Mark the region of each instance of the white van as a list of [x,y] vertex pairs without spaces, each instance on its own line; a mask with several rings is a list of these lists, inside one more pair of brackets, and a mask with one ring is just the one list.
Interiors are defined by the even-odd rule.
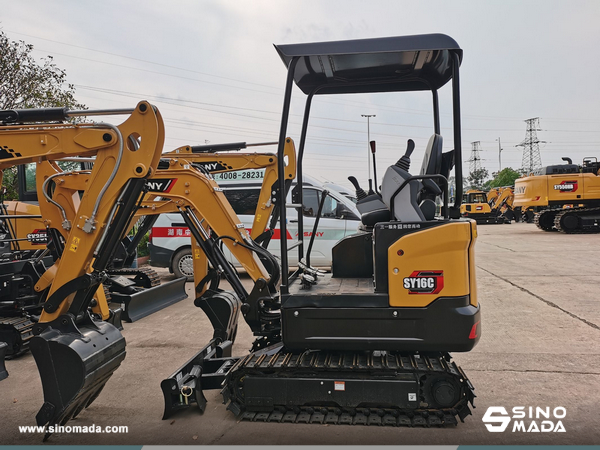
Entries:
[[[329,189],[312,177],[304,175],[303,188],[303,211],[305,252],[308,245],[322,193],[328,191],[311,253],[311,265],[319,267],[331,267],[332,248],[343,237],[356,233],[360,222],[360,214],[352,202],[335,190]],[[179,213],[160,215],[151,231],[149,246],[151,265],[168,268],[179,277],[184,275],[193,280],[193,264],[191,250],[190,232]],[[251,230],[256,206],[258,201],[264,170],[259,169],[224,173],[213,175],[238,216],[247,229]],[[288,238],[290,243],[297,239],[297,213],[295,208],[287,208]],[[279,228],[276,228],[268,248],[273,254],[280,256]],[[289,250],[289,265],[297,265],[298,249]],[[234,265],[240,266],[225,247],[226,256]]]

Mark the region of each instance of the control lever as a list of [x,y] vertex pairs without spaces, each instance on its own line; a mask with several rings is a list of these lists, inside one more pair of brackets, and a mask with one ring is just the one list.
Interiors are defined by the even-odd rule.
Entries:
[[348,179],[353,185],[355,187],[357,198],[358,200],[362,200],[362,199],[367,197],[368,195],[360,186],[357,180],[354,176],[349,176]]
[[415,144],[412,139],[408,139],[407,144],[407,148],[404,155],[397,161],[395,165],[400,168],[408,172],[409,172],[411,162],[410,157],[415,148]]

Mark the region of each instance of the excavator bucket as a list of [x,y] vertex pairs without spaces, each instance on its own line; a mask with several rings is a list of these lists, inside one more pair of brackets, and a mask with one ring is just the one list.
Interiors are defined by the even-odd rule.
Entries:
[[[71,315],[65,314],[46,324],[46,328],[31,339],[30,348],[36,362],[42,382],[44,397],[44,403],[36,417],[38,426],[53,425],[62,425],[92,403],[101,391],[106,383],[125,357],[125,339],[116,327],[106,322],[95,322],[88,315],[81,323],[76,325]],[[49,437],[49,432],[45,438]]]
[[5,342],[0,342],[0,381],[8,377],[8,373],[5,366],[5,357],[8,346]]

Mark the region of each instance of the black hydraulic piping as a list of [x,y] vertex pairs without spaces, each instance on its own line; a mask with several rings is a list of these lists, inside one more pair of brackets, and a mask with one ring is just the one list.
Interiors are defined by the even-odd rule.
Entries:
[[459,73],[460,59],[458,53],[452,51],[453,65],[452,92],[453,94],[453,125],[455,160],[455,196],[454,207],[455,209],[459,208],[462,202],[463,188],[462,154],[461,139],[460,95],[459,80]]
[[285,169],[284,152],[285,143],[291,98],[291,94],[293,86],[295,68],[298,61],[298,57],[294,57],[290,62],[288,69],[280,129],[278,144],[278,170],[280,217],[280,240],[282,276],[280,290],[281,294],[289,294],[289,267],[287,249],[287,234],[286,211]]
[[433,105],[434,117],[434,132],[439,135],[441,135],[440,121],[439,110],[439,101],[438,94],[437,90],[432,90]]

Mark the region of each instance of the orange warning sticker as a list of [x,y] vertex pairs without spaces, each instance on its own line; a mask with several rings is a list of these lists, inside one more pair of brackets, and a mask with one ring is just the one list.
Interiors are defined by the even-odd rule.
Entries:
[[345,391],[345,382],[341,381],[335,381],[334,384],[334,390],[337,391]]

